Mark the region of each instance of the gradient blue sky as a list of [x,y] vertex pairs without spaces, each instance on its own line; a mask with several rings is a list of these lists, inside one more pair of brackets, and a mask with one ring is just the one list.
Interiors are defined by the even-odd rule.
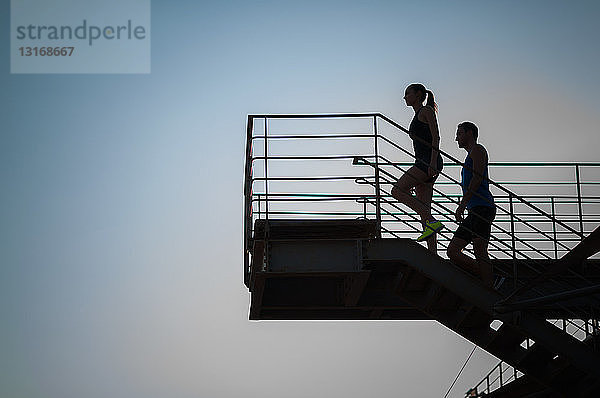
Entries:
[[[248,322],[249,295],[242,282],[242,190],[246,115],[250,113],[356,112],[379,111],[407,126],[413,113],[401,101],[404,86],[414,81],[424,82],[437,96],[443,150],[461,156],[453,141],[456,123],[468,119],[477,122],[492,160],[598,160],[600,94],[598,36],[599,5],[592,1],[322,2],[250,2],[152,1],[152,72],[148,75],[9,75],[9,1],[3,0],[0,11],[4,34],[0,42],[1,115],[0,178],[0,396],[17,398],[248,397],[442,397],[472,345],[434,322]],[[456,398],[488,372],[495,360],[478,350],[453,391]]]

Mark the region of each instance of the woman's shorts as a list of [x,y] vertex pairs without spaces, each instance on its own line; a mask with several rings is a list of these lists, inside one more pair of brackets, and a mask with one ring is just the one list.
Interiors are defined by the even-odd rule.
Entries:
[[[427,175],[430,165],[430,158],[426,159],[422,157],[417,157],[414,166],[425,172]],[[437,164],[435,168],[436,172],[433,176],[430,177],[424,182],[429,183],[434,182],[443,168],[443,159],[439,153],[437,159]]]

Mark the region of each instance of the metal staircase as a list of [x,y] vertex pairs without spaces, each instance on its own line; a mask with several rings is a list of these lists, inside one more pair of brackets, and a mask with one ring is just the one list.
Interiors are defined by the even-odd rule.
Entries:
[[[598,173],[600,163],[490,163],[491,174],[508,180],[490,182],[498,207],[489,248],[496,279],[496,289],[485,288],[478,279],[443,258],[454,227],[451,218],[458,197],[457,174],[463,164],[442,151],[446,166],[434,192],[434,215],[450,227],[439,235],[439,256],[431,253],[412,239],[422,229],[417,215],[406,211],[391,197],[390,190],[398,175],[413,162],[390,162],[402,155],[409,160],[412,155],[406,148],[405,129],[382,114],[293,115],[252,115],[248,117],[245,182],[244,231],[244,282],[251,292],[250,319],[434,319],[502,360],[468,395],[473,396],[598,396],[600,392],[599,318],[600,306],[600,264],[595,255],[600,248]],[[514,175],[524,176],[521,180],[513,180]],[[566,177],[573,170],[574,178]]]
[[[398,285],[394,292],[413,306],[490,353],[502,359],[541,384],[566,395],[577,396],[596,396],[600,391],[600,357],[581,342],[551,325],[543,319],[526,311],[515,313],[498,314],[493,308],[503,297],[499,292],[486,288],[476,279],[411,240],[398,241],[389,239],[371,241],[367,248],[365,262],[368,267],[376,268],[382,262],[388,267],[390,262],[397,262],[399,269]],[[502,325],[495,331],[490,325],[494,319],[502,320]],[[525,348],[520,345],[528,339],[536,342]]]

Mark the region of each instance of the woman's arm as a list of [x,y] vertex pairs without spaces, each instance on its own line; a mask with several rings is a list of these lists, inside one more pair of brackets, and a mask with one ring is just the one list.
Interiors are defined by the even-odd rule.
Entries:
[[422,110],[420,114],[425,118],[424,122],[428,124],[432,137],[432,147],[430,163],[430,176],[435,172],[431,169],[437,164],[437,159],[439,147],[440,137],[439,129],[436,115],[434,110],[429,106],[425,106]]

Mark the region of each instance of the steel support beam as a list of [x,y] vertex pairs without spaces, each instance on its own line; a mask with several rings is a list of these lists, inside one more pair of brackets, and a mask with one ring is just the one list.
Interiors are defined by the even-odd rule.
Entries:
[[600,358],[582,343],[545,321],[526,312],[502,314],[493,311],[494,304],[499,301],[501,295],[492,289],[486,287],[478,280],[460,269],[448,261],[443,259],[411,240],[407,239],[383,239],[365,242],[364,255],[370,260],[381,259],[398,261],[412,267],[437,283],[498,319],[515,326],[528,336],[560,356],[569,360],[571,364],[583,371],[600,379]]
[[539,305],[552,304],[570,299],[593,294],[600,292],[600,285],[595,285],[589,287],[571,290],[536,298],[501,304],[494,305],[494,310],[500,313],[505,313],[524,309],[528,309]]

